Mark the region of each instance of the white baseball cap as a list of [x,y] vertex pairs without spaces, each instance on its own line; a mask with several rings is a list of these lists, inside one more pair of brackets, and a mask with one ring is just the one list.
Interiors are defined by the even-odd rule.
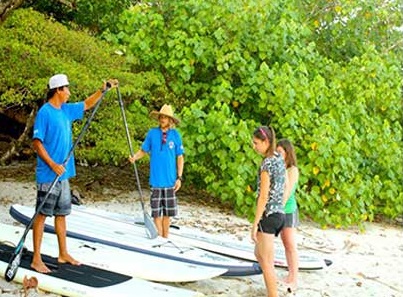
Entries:
[[49,89],[52,89],[64,86],[68,86],[69,84],[68,80],[66,75],[62,74],[57,74],[53,76],[49,79]]

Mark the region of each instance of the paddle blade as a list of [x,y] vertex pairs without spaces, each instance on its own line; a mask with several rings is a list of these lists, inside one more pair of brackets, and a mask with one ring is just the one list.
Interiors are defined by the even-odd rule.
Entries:
[[5,276],[4,277],[7,282],[9,282],[13,280],[17,272],[18,268],[20,264],[22,253],[22,249],[20,249],[19,252],[14,252],[10,260],[7,268],[5,272]]
[[146,233],[148,237],[148,238],[153,239],[159,236],[158,231],[155,225],[153,220],[150,216],[150,215],[145,212],[144,213],[144,222]]

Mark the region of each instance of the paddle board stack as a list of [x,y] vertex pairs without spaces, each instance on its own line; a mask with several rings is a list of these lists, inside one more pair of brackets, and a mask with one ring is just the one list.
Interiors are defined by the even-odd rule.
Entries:
[[[226,270],[223,276],[242,276],[260,274],[261,270],[257,262],[246,261],[225,256],[210,252],[181,242],[159,237],[155,239],[150,239],[145,236],[144,226],[138,226],[106,217],[78,211],[74,208],[68,219],[68,229],[67,233],[69,237],[75,238],[91,242],[120,248],[126,250],[140,253],[150,256],[155,256],[162,259],[168,259],[181,262],[209,267],[218,268]],[[23,224],[28,224],[34,213],[34,208],[15,204],[10,209],[11,216]],[[53,219],[49,217],[45,223],[45,230],[48,232],[54,232]]]
[[[236,240],[222,235],[216,235],[201,231],[193,228],[181,227],[171,224],[170,237],[174,241],[183,243],[209,251],[223,255],[249,261],[256,261],[254,253],[254,245],[250,242]],[[73,210],[75,213],[86,214],[88,217],[95,216],[128,224],[137,228],[142,228],[142,219],[136,219],[132,216],[125,214],[110,212],[100,209],[81,206],[74,206]],[[322,269],[332,264],[332,260],[324,259],[319,256],[299,251],[299,266],[300,270],[317,270]],[[275,250],[275,266],[284,268],[288,267],[286,260],[284,248],[281,243],[276,245]]]
[[[221,268],[217,268],[199,265],[167,259],[141,253],[95,243],[73,238],[67,238],[68,249],[71,254],[82,263],[88,265],[98,268],[152,281],[163,282],[192,282],[205,279],[209,279],[223,274],[228,270]],[[7,240],[13,243],[18,242],[24,232],[23,228],[0,223],[0,229],[1,231],[0,240]],[[54,257],[58,257],[58,244],[56,235],[49,233],[44,233],[42,241],[41,251],[45,254]],[[25,246],[31,249],[33,245],[32,240],[32,233],[29,232],[25,241]]]
[[[158,297],[181,297],[200,296],[201,294],[193,291],[150,282],[133,277],[128,275],[97,267],[85,264],[78,266],[67,264],[61,264],[57,262],[57,258],[53,257],[45,252],[42,253],[42,258],[46,264],[53,272],[46,274],[38,273],[30,268],[32,257],[32,252],[24,250],[20,265],[14,279],[16,281],[22,283],[24,278],[36,277],[38,280],[38,287],[42,290],[65,296],[78,297],[108,297],[112,296],[123,297],[132,297],[135,291],[137,296]],[[0,272],[3,276],[6,269],[10,258],[15,248],[24,231],[21,227],[17,227],[9,225],[0,224]],[[47,243],[49,240],[58,241],[45,234],[43,248],[45,250],[49,249]],[[27,236],[27,244],[32,244],[30,236]],[[112,262],[114,255],[110,254],[109,258]]]

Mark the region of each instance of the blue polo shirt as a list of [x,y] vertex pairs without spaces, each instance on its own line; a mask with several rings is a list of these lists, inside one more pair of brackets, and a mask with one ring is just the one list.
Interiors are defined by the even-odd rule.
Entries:
[[[60,109],[56,108],[49,103],[45,103],[38,112],[34,124],[33,139],[37,139],[41,141],[50,157],[58,164],[62,164],[65,160],[72,147],[72,124],[75,120],[82,119],[84,115],[84,102],[80,102],[76,103],[63,103]],[[56,177],[56,175],[52,169],[37,155],[36,177],[37,183],[51,183]],[[72,155],[65,167],[66,170],[59,180],[64,180],[76,175],[74,156]]]
[[182,140],[179,132],[175,129],[170,129],[167,131],[166,142],[163,144],[163,131],[158,127],[149,130],[143,143],[141,149],[145,152],[150,154],[150,176],[149,180],[151,188],[169,188],[174,187],[177,177],[177,157],[184,154],[184,150]]

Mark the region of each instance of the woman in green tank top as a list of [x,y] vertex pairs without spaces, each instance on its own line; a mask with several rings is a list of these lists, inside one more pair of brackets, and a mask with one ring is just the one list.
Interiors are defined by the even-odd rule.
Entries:
[[287,139],[281,139],[277,145],[277,150],[283,157],[285,161],[287,172],[287,178],[283,204],[285,204],[284,208],[286,216],[284,227],[281,232],[281,238],[285,249],[285,253],[288,267],[288,274],[284,281],[289,292],[291,292],[295,290],[297,286],[298,270],[298,256],[296,240],[296,228],[299,223],[297,203],[295,194],[298,185],[299,173],[295,151],[291,142]]

